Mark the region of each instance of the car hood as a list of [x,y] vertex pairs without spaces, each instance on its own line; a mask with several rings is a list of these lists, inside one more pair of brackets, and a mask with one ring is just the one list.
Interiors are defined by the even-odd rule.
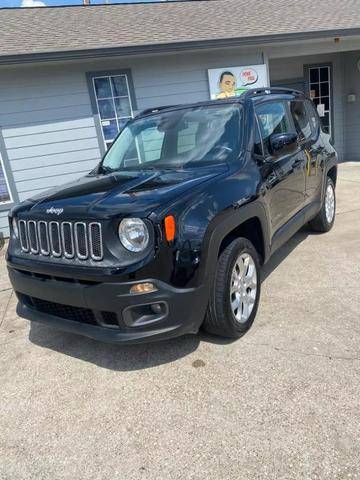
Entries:
[[185,192],[191,189],[191,193],[199,185],[228,170],[227,165],[216,165],[211,167],[203,167],[180,170],[156,171],[126,171],[104,175],[88,175],[70,183],[55,188],[30,199],[26,204],[25,209],[37,215],[47,214],[45,215],[80,219],[93,218],[109,218],[114,215],[120,214],[145,217],[151,213],[169,207]]

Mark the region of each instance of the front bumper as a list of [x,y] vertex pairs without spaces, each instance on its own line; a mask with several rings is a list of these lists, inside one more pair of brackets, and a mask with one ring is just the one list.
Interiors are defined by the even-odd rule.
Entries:
[[[91,282],[55,277],[48,275],[32,273],[8,267],[10,280],[19,300],[17,312],[21,317],[44,324],[106,342],[123,343],[137,343],[155,341],[197,332],[205,315],[207,300],[203,287],[188,289],[175,288],[161,281],[154,279],[146,279],[142,281],[117,283]],[[133,283],[151,282],[158,288],[154,292],[142,294],[131,294],[130,289]],[[155,303],[159,311],[154,313],[151,309]]]

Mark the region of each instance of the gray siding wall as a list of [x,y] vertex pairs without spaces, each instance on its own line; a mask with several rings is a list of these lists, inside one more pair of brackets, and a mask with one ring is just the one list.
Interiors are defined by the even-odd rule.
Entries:
[[[150,57],[117,59],[102,61],[88,61],[74,64],[7,67],[0,70],[0,123],[11,168],[20,200],[25,199],[48,188],[73,180],[91,170],[100,160],[99,140],[97,136],[86,79],[86,72],[131,68],[138,110],[160,105],[206,100],[209,96],[207,74],[207,69],[250,64],[263,63],[263,58],[261,52],[245,53],[236,48],[220,51]],[[0,212],[0,230],[7,234],[7,212]]]
[[334,142],[339,155],[340,161],[348,160],[347,152],[345,151],[344,136],[344,54],[340,53],[338,54],[324,54],[318,55],[298,56],[290,58],[279,58],[270,60],[269,64],[270,74],[270,81],[273,82],[295,79],[299,79],[304,77],[304,65],[328,63],[332,63],[333,71],[333,122]]
[[[360,58],[360,52],[352,52],[344,55],[344,73],[345,95],[345,102],[344,106],[345,112],[345,134],[346,156],[346,161],[360,161],[360,73],[357,67],[357,63]],[[347,103],[347,96],[350,94],[356,94],[356,103]]]

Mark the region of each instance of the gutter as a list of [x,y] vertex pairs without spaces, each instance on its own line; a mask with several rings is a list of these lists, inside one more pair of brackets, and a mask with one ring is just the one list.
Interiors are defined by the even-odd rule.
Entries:
[[82,50],[78,49],[72,50],[6,55],[0,55],[0,65],[8,65],[12,64],[70,60],[117,56],[125,56],[141,54],[145,54],[168,53],[182,51],[182,52],[197,49],[202,49],[228,47],[243,46],[253,46],[274,43],[283,43],[293,41],[313,40],[332,37],[337,37],[360,36],[360,28],[348,28],[350,29],[331,30],[327,30],[297,33],[290,33],[270,35],[263,35],[238,38],[229,38],[209,40],[156,44],[147,44],[122,47],[111,47],[87,49]]

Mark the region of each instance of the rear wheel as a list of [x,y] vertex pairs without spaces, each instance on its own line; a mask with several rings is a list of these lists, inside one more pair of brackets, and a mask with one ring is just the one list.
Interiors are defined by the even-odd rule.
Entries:
[[219,258],[214,282],[204,323],[205,330],[214,334],[225,337],[238,338],[246,332],[252,324],[256,315],[260,296],[260,265],[258,253],[251,242],[243,237],[233,241],[221,254]]
[[317,216],[309,223],[311,228],[315,231],[320,232],[328,232],[333,226],[335,220],[336,206],[335,186],[331,178],[327,177],[327,180],[325,194],[323,204],[321,209]]

